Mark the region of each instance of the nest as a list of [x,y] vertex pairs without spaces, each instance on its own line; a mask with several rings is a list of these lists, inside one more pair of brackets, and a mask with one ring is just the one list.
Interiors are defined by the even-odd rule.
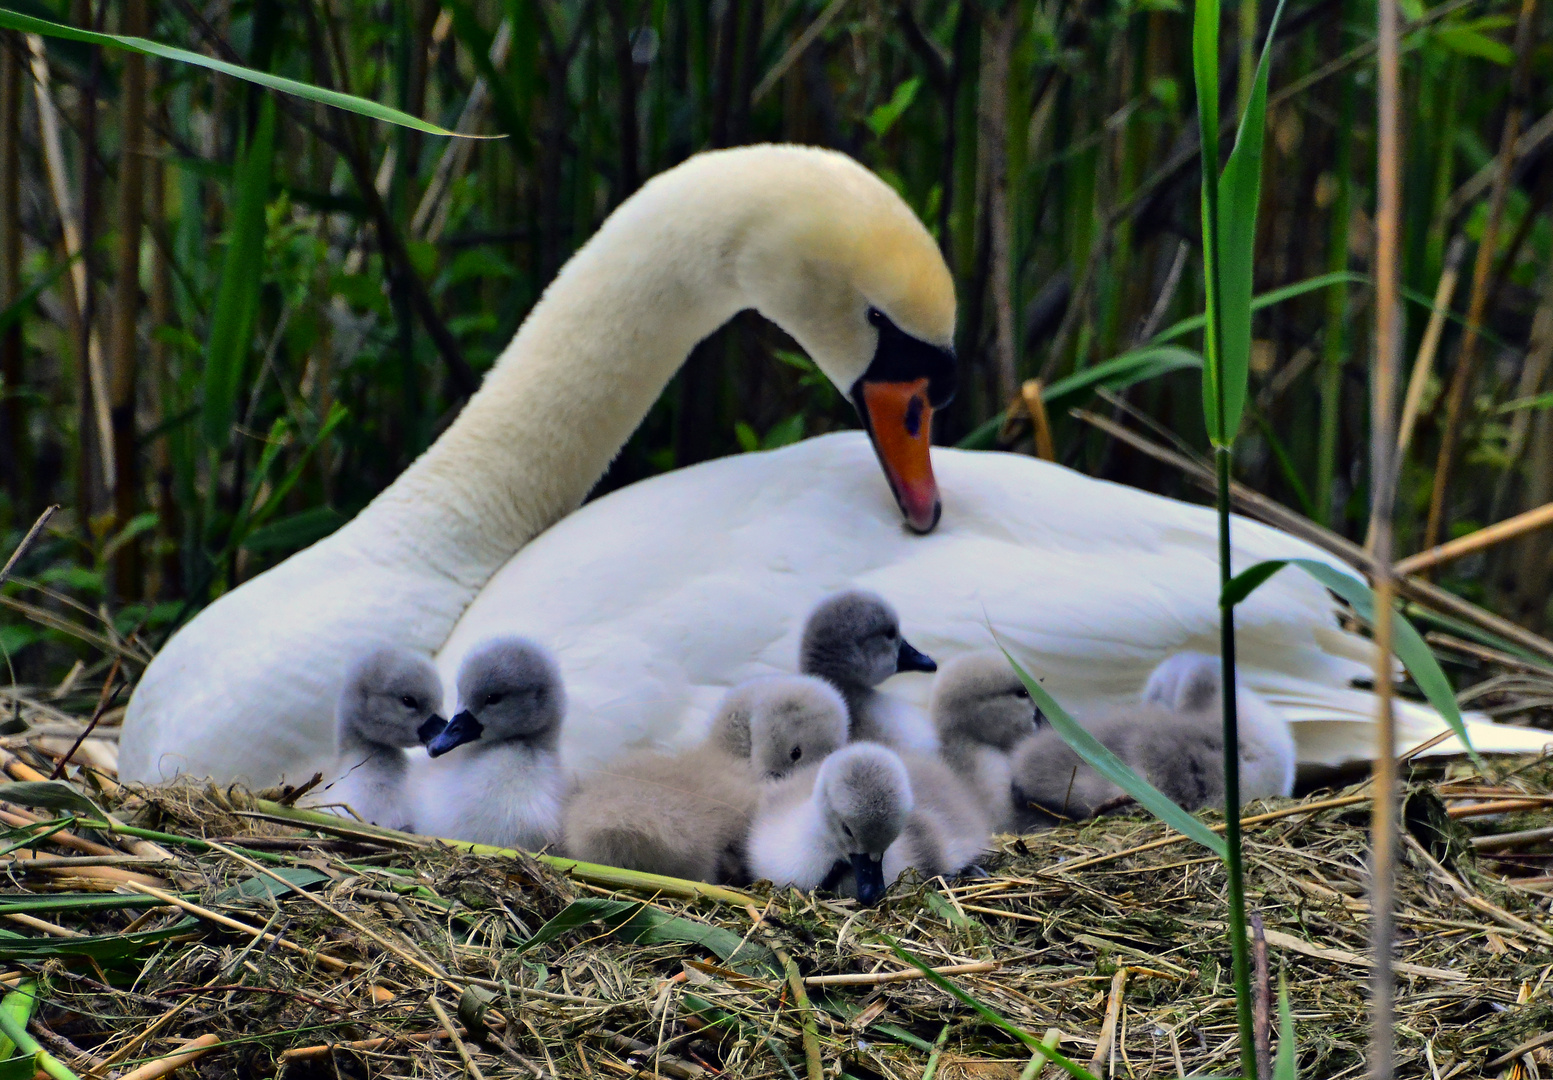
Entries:
[[[756,886],[741,892],[646,879],[509,852],[471,852],[290,807],[287,795],[187,786],[132,790],[91,769],[48,784],[49,756],[14,739],[3,763],[17,783],[0,788],[10,882],[0,900],[0,980],[42,984],[30,1031],[78,1075],[153,1077],[178,1064],[203,1076],[363,1077],[380,1074],[589,1077],[919,1078],[1060,1076],[984,1013],[924,976],[905,955],[937,968],[972,1001],[1104,1074],[1144,1077],[1235,1072],[1239,1040],[1225,932],[1224,869],[1216,858],[1154,821],[1122,816],[1001,841],[980,878],[898,882],[879,906]],[[1407,795],[1397,903],[1397,1076],[1536,1075],[1553,1047],[1552,936],[1543,928],[1550,840],[1536,832],[1553,800],[1553,767],[1531,762],[1498,778],[1414,780]],[[1248,808],[1245,851],[1249,900],[1264,927],[1268,987],[1289,986],[1301,1074],[1337,1078],[1362,1072],[1368,1010],[1367,794],[1353,789]]]

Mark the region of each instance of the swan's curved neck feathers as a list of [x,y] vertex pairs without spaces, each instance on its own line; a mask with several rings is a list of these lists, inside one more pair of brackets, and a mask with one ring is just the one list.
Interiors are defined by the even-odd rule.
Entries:
[[696,343],[749,304],[736,285],[741,225],[760,207],[719,197],[702,170],[679,170],[649,184],[614,214],[550,285],[464,410],[446,433],[352,523],[371,530],[375,542],[386,536],[404,548],[400,553],[476,589],[518,548],[580,503]]

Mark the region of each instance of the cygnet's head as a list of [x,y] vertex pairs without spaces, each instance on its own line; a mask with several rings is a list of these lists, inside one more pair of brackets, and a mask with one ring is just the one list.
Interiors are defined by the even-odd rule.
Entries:
[[848,736],[848,715],[845,703],[835,688],[820,679],[808,676],[778,676],[761,682],[755,687],[749,715],[749,759],[758,773],[772,779],[779,779],[799,767],[819,762],[845,744]]
[[896,611],[877,594],[862,590],[849,590],[824,599],[811,613],[804,627],[800,648],[800,669],[806,674],[819,676],[844,689],[867,689],[876,686],[898,672],[936,672],[937,663],[904,640]]
[[428,754],[436,758],[466,743],[481,739],[487,743],[520,742],[541,749],[554,749],[565,710],[565,695],[557,664],[545,648],[520,637],[501,637],[483,643],[468,654],[460,666],[457,678],[458,710],[445,729],[427,743]]
[[872,905],[884,892],[882,861],[886,850],[899,836],[914,805],[909,775],[899,756],[879,743],[853,743],[826,757],[816,778],[815,795],[834,849],[850,862],[856,875],[859,901]]
[[837,388],[854,402],[908,525],[920,533],[933,529],[941,509],[929,455],[933,413],[952,399],[957,375],[953,346],[955,304],[953,280],[933,238],[904,201],[879,178],[846,155],[808,147],[758,146],[702,154],[645,186],[644,192],[682,182],[690,189],[677,194],[712,204],[739,199],[738,244],[729,254],[739,285],[758,310],[793,336]]
[[1183,713],[1197,713],[1216,707],[1221,697],[1223,685],[1223,669],[1220,657],[1194,651],[1185,651],[1168,656],[1149,676],[1142,695],[1144,701]]
[[945,664],[934,681],[930,702],[930,714],[942,740],[946,743],[957,740],[983,744],[1006,751],[1035,731],[1043,719],[1016,671],[1000,651],[965,655]]
[[442,697],[442,686],[430,659],[405,649],[384,646],[362,655],[350,665],[336,711],[338,734],[342,744],[353,741],[388,747],[412,747],[437,734],[446,724],[437,713]]

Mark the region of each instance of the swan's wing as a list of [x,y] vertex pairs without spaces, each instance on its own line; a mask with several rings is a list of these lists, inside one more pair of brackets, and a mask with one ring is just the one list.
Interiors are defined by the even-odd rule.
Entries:
[[[864,437],[856,433],[822,437],[769,453],[726,458],[640,483],[588,505],[530,544],[493,578],[454,630],[438,661],[446,678],[471,645],[496,632],[529,634],[558,652],[572,705],[562,743],[575,765],[609,758],[628,745],[684,746],[703,735],[714,703],[729,686],[752,675],[794,670],[801,622],[820,597],[851,585],[876,589],[898,607],[908,639],[941,661],[1001,641],[1078,714],[1135,699],[1153,666],[1178,649],[1218,650],[1216,524],[1211,510],[1089,478],[1054,465],[1011,454],[934,451],[945,503],[943,523],[926,538],[905,532]],[[1276,575],[1236,611],[1242,679],[1294,723],[1302,761],[1329,763],[1367,757],[1372,697],[1349,686],[1370,673],[1368,642],[1338,629],[1330,596],[1308,576],[1291,569]],[[1239,517],[1233,531],[1236,569],[1270,558],[1304,557],[1340,565],[1311,545]],[[1425,708],[1404,709],[1401,742],[1409,748],[1440,730],[1441,721]],[[1474,740],[1485,749],[1525,749],[1528,733],[1494,725]],[[886,685],[890,692],[925,708],[929,676],[903,674]]]

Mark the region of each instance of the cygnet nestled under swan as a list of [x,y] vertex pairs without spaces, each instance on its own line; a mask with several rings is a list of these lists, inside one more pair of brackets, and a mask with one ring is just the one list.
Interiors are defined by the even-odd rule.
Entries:
[[426,743],[431,759],[417,771],[417,827],[425,835],[535,851],[560,840],[562,808],[570,785],[557,750],[567,703],[556,662],[543,647],[522,638],[500,638],[486,642],[464,659],[457,676],[458,711],[444,729]]
[[585,776],[566,806],[563,844],[567,855],[585,861],[696,880],[727,883],[742,877],[744,843],[759,795],[761,777],[781,777],[801,765],[819,761],[846,742],[846,709],[838,693],[820,680],[793,676],[756,679],[731,691],[703,744],[677,755],[648,751],[635,753]]
[[404,831],[415,831],[411,765],[404,749],[418,746],[442,730],[446,723],[435,713],[442,699],[442,685],[429,658],[403,649],[383,648],[369,652],[350,665],[337,708],[339,751],[336,779],[324,788],[315,800],[341,805],[373,824]]
[[934,681],[928,710],[939,736],[941,757],[979,799],[992,832],[1004,832],[1015,826],[1016,816],[1011,794],[1012,753],[1020,742],[1035,733],[1041,717],[1022,681],[1002,652],[966,654],[944,665]]
[[935,671],[938,664],[903,638],[897,613],[880,595],[864,590],[849,590],[824,599],[807,617],[800,646],[799,666],[802,673],[823,678],[837,688],[847,701],[851,740],[879,742],[899,751],[935,752],[939,740],[922,709],[876,687],[898,673]]
[[[1126,764],[1178,804],[1191,811],[1223,803],[1222,667],[1217,657],[1188,652],[1168,659],[1148,682],[1143,701],[1081,720],[1084,727]],[[1044,728],[1019,746],[1014,758],[1012,796],[1022,829],[1093,817],[1124,798],[1123,791],[1083,762],[1052,728]],[[1289,795],[1293,788],[1295,759],[1293,740],[1285,723],[1258,695],[1240,687],[1237,697],[1242,800]]]
[[[929,455],[933,413],[950,399],[955,385],[953,281],[932,236],[890,186],[844,154],[808,147],[754,146],[700,154],[642,185],[562,269],[450,428],[380,496],[336,533],[216,600],[165,645],[136,686],[123,727],[121,777],[149,783],[181,773],[264,786],[331,767],[334,711],[348,654],[384,643],[434,651],[502,564],[547,527],[576,509],[697,343],[742,310],[755,309],[787,331],[856,408],[878,455],[862,493],[862,513],[893,502],[893,528],[933,529],[941,509]],[[589,711],[566,739],[607,758],[633,745],[691,741],[704,729],[652,723],[645,733]],[[667,523],[678,537],[711,527],[721,513],[716,490],[703,492],[688,512],[663,508],[606,523],[616,536]],[[580,594],[563,605],[580,627],[610,616]],[[537,613],[522,602],[501,608],[505,626],[480,636],[527,632],[521,616]],[[710,658],[682,658],[708,662],[722,689],[760,671],[736,671]],[[644,689],[630,660],[619,688],[628,700]],[[444,672],[453,671],[474,642],[466,636]],[[683,566],[663,584],[671,593],[687,580]],[[830,511],[845,520],[857,509],[837,504]],[[786,532],[779,518],[764,527]]]

